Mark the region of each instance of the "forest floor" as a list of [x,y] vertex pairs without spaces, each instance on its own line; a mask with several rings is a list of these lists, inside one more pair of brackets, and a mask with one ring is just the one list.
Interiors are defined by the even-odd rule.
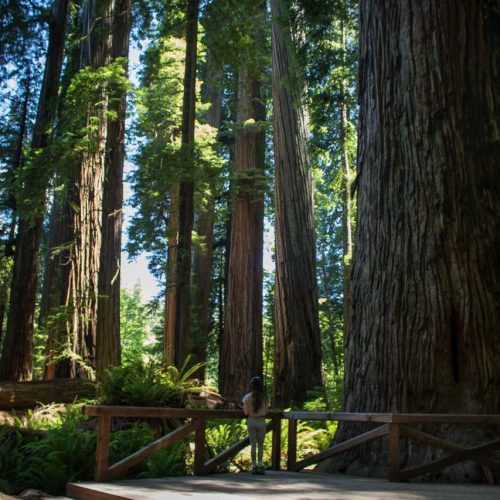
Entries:
[[246,473],[236,474],[219,474],[202,477],[174,477],[158,479],[126,480],[109,483],[75,483],[68,485],[68,496],[72,498],[85,499],[97,498],[102,499],[127,499],[156,500],[160,499],[177,500],[189,499],[203,500],[256,499],[325,500],[450,500],[454,499],[469,500],[498,500],[500,496],[500,486],[468,484],[398,483],[391,483],[383,479],[363,478],[351,476],[316,473],[268,472],[263,476],[254,476]]

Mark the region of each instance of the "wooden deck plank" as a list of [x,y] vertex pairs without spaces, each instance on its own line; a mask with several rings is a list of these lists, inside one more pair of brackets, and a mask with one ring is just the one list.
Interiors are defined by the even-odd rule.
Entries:
[[176,477],[131,481],[119,481],[111,483],[73,483],[68,485],[67,496],[75,499],[96,500],[156,500],[160,499],[177,500],[203,500],[268,499],[275,498],[291,500],[307,499],[312,500],[441,500],[497,500],[500,496],[500,488],[496,486],[468,484],[390,483],[383,479],[363,478],[351,476],[304,472],[300,473],[268,471],[265,476],[254,476],[247,473],[235,474],[222,474],[199,477]]

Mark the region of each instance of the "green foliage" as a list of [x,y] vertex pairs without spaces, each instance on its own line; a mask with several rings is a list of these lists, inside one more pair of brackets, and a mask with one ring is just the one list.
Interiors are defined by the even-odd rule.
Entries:
[[32,432],[21,431],[9,426],[0,426],[0,491],[7,493],[12,493],[15,488],[18,481],[18,475],[19,471],[23,470],[25,456],[23,452],[23,447],[29,442],[33,440],[37,440],[38,436]]
[[[133,468],[127,473],[127,477],[154,478],[154,477],[175,476],[182,475],[186,473],[185,461],[186,441],[184,440],[157,452],[146,460]],[[130,428],[115,432],[111,435],[110,448],[110,463],[114,463],[123,459],[142,448],[148,445],[159,437],[156,431],[145,422],[134,423]]]
[[14,186],[18,209],[23,218],[30,220],[40,215],[44,209],[46,188],[56,171],[56,167],[60,169],[65,166],[71,169],[83,155],[95,153],[100,146],[102,122],[118,119],[116,112],[111,110],[109,105],[120,98],[130,88],[126,74],[126,59],[118,58],[108,65],[95,69],[88,67],[83,68],[75,74],[70,83],[64,99],[62,116],[57,138],[47,147],[30,151],[22,168],[16,174]]
[[202,20],[205,30],[204,42],[208,48],[212,57],[221,64],[230,65],[235,71],[244,66],[248,68],[250,74],[261,75],[270,65],[270,25],[268,21],[264,2],[260,0],[213,0],[206,8]]
[[189,356],[180,370],[171,365],[164,369],[161,364],[153,360],[146,363],[141,360],[137,360],[115,367],[107,371],[106,376],[102,382],[101,387],[102,396],[101,400],[102,404],[116,405],[145,406],[185,407],[189,393],[199,393],[203,389],[191,380],[192,375],[203,365],[199,363],[190,366]]
[[[126,248],[132,257],[146,251],[149,255],[149,267],[153,274],[163,281],[166,263],[172,185],[176,182],[195,180],[197,203],[203,206],[205,198],[217,188],[216,178],[223,162],[217,154],[217,131],[208,125],[195,122],[195,145],[181,145],[181,133],[185,40],[173,37],[161,37],[148,47],[142,59],[143,67],[136,100],[137,118],[134,127],[137,137],[137,152],[134,158],[137,168],[130,176],[133,192],[131,203],[136,210],[129,227],[129,242]],[[201,114],[206,106],[197,98],[197,114]]]
[[[246,425],[244,420],[224,420],[222,421],[210,421],[206,431],[206,448],[209,457],[214,457],[224,451],[237,442],[247,437]],[[229,462],[219,466],[217,472],[227,472],[231,469],[231,465],[240,468],[237,464],[241,464],[241,457],[237,456]]]
[[146,361],[154,358],[161,349],[158,340],[154,334],[153,329],[157,319],[156,315],[147,306],[142,304],[140,287],[136,286],[131,292],[121,289],[120,311],[122,354],[122,362],[128,364],[136,360],[142,359]]
[[82,403],[72,405],[47,405],[27,412],[25,416],[12,415],[11,424],[0,427],[0,480],[3,490],[12,493],[31,487],[53,494],[64,494],[67,481],[91,479],[93,474],[96,441],[94,432],[79,427],[84,419],[81,409]]
[[90,480],[93,476],[96,441],[95,433],[70,425],[49,430],[42,439],[26,444],[23,450],[25,454],[25,461],[20,476],[26,486],[42,490],[57,495],[64,494],[67,482],[79,480]]

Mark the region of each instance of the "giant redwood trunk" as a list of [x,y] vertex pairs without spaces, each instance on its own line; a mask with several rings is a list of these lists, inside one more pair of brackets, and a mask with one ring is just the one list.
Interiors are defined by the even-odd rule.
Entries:
[[170,236],[169,241],[168,270],[166,293],[166,307],[164,341],[164,362],[180,367],[189,353],[189,344],[191,313],[191,246],[194,212],[194,174],[193,169],[194,151],[195,101],[199,0],[188,0],[186,15],[186,52],[181,139],[187,161],[190,165],[186,167],[187,171],[182,174],[182,179],[172,187],[171,214],[169,225]]
[[[124,89],[113,100],[109,107],[118,117],[108,123],[103,191],[102,222],[102,237],[98,285],[99,298],[98,302],[97,321],[96,366],[98,380],[107,368],[120,363],[121,350],[120,341],[120,272],[123,190],[123,172],[125,153],[125,129],[126,95]],[[130,26],[130,0],[116,0],[114,6],[111,59],[128,58]]]
[[273,99],[273,116],[275,163],[276,203],[276,307],[275,312],[276,344],[273,398],[275,405],[283,407],[301,404],[306,398],[306,392],[321,386],[321,348],[318,316],[313,208],[312,180],[307,155],[307,125],[302,100],[302,87],[297,68],[291,34],[282,0],[271,0],[271,12],[273,20],[272,33]]
[[236,134],[233,189],[235,192],[232,204],[230,251],[227,280],[227,297],[224,330],[220,360],[220,370],[219,391],[227,399],[239,401],[247,389],[249,381],[254,375],[262,375],[263,366],[262,357],[262,297],[263,275],[263,235],[264,193],[262,187],[262,177],[264,173],[265,150],[263,130],[252,122],[262,122],[265,118],[265,107],[261,100],[260,85],[256,77],[249,75],[247,68],[242,67],[239,74],[238,109],[237,120],[240,129]]
[[[47,166],[39,163],[35,166],[40,169],[32,175],[31,183],[36,185],[35,192],[30,192],[32,186],[24,186],[28,193],[27,197],[35,196],[34,213],[23,213],[22,208],[18,206],[20,212],[10,297],[10,305],[6,333],[2,351],[2,360],[0,366],[0,379],[16,381],[30,380],[32,373],[32,350],[39,249],[41,232],[45,207],[45,198],[49,180],[47,173]],[[64,50],[66,22],[69,0],[55,0],[52,7],[49,25],[49,41],[44,74],[31,146],[33,158],[47,145],[51,125],[54,117],[55,101],[57,97]]]
[[[87,378],[92,375],[92,369],[96,368],[98,281],[102,235],[102,210],[108,128],[108,112],[109,100],[107,89],[102,86],[96,91],[95,101],[88,107],[86,119],[87,127],[94,123],[88,147],[83,151],[76,175],[74,187],[69,190],[73,198],[70,203],[72,210],[72,226],[74,233],[74,245],[71,257],[68,297],[68,310],[72,312],[72,318],[69,324],[69,333],[72,339],[72,352],[76,355],[72,364],[72,376]],[[83,7],[82,24],[81,66],[96,69],[106,66],[111,62],[113,7],[115,1],[109,0],[96,4],[90,0],[86,0]]]
[[[371,1],[361,3],[361,23],[358,222],[352,286],[352,323],[346,342],[345,412],[399,412],[500,413],[500,171],[498,167],[500,147],[498,132],[500,125],[500,21],[498,3],[472,0]],[[342,464],[349,472],[383,468],[387,460],[382,444],[374,443]],[[402,460],[409,463],[438,455],[437,451],[406,446]],[[476,470],[455,469],[444,473],[458,480],[475,476]],[[452,439],[474,437],[471,433],[449,428],[444,432]],[[342,425],[336,436],[341,439],[351,436],[352,426]]]

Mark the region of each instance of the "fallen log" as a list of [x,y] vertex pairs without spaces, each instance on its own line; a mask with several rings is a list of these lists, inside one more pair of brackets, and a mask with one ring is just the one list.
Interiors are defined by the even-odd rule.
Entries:
[[48,381],[10,382],[0,382],[0,410],[12,410],[32,408],[40,404],[63,403],[71,403],[77,398],[84,398],[91,399],[96,397],[96,389],[95,382],[84,379],[56,379]]

